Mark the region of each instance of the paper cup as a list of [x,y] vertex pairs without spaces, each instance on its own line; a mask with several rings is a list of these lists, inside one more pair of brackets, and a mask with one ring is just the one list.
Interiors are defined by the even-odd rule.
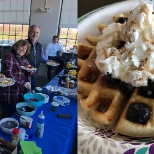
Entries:
[[21,141],[25,141],[23,140],[28,139],[28,135],[26,134],[26,130],[22,128],[20,128],[19,131],[19,140]]
[[51,105],[52,105],[51,109],[54,113],[55,112],[58,110],[59,104],[58,102],[52,102]]

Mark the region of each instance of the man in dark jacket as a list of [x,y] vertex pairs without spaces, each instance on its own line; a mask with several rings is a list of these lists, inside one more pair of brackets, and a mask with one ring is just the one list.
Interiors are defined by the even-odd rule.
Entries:
[[[40,27],[36,25],[31,25],[33,26],[30,26],[28,33],[28,39],[27,39],[31,45],[30,53],[26,56],[26,57],[31,65],[39,70],[38,69],[40,65],[40,63],[46,63],[48,60],[45,58],[44,53],[43,46],[37,41],[39,37],[40,33]],[[31,78],[31,87],[34,91],[36,83],[37,75],[38,72],[36,72],[36,75],[35,76]]]

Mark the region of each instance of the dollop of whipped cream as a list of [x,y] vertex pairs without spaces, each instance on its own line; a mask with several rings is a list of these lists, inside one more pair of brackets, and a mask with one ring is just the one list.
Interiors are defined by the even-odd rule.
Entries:
[[[96,65],[103,75],[109,72],[115,78],[121,79],[123,81],[130,84],[135,87],[146,86],[148,83],[148,79],[154,80],[154,15],[152,14],[153,10],[153,4],[146,3],[148,4],[141,4],[131,11],[127,21],[123,24],[117,23],[112,23],[108,25],[104,30],[103,28],[102,34],[99,38],[99,42],[97,43],[96,50],[97,52]],[[124,43],[124,46],[119,48],[120,43]]]

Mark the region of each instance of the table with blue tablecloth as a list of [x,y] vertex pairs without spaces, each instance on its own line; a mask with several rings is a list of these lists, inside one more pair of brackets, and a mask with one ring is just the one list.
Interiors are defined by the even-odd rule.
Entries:
[[[50,93],[44,88],[48,85],[57,85],[58,78],[57,76],[52,80],[43,88],[42,93],[48,94],[50,99],[49,103],[45,104],[37,109],[35,114],[32,116],[33,120],[32,124],[32,128],[28,129],[24,128],[26,129],[26,133],[31,136],[32,134],[32,139],[25,140],[28,141],[35,141],[37,146],[38,146],[42,149],[42,153],[45,154],[70,154],[72,150],[77,129],[77,98],[71,97],[66,97],[70,99],[70,104],[67,106],[59,106],[58,111],[54,112],[51,111],[51,102],[53,98],[56,94],[55,94],[51,92]],[[36,128],[38,115],[41,113],[42,110],[46,118],[45,123],[44,134],[43,138],[37,138],[35,135]],[[0,131],[0,136],[7,140],[11,142],[11,135],[5,134],[4,132]],[[70,118],[59,118],[58,119],[57,114],[69,114],[72,116],[71,120]],[[12,115],[12,117],[13,117],[19,121],[19,117]]]

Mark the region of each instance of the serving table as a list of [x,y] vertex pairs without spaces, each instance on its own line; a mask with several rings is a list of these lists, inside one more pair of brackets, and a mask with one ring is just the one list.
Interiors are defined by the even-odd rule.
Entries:
[[[45,154],[70,154],[72,150],[73,145],[76,134],[77,128],[77,98],[71,97],[66,97],[70,99],[70,104],[67,106],[59,106],[58,111],[54,112],[51,111],[51,104],[53,97],[57,94],[48,91],[45,87],[49,85],[58,85],[58,78],[57,76],[52,80],[45,86],[41,92],[49,95],[49,102],[38,108],[37,109],[35,113],[31,118],[33,118],[32,127],[29,129],[24,128],[29,136],[32,136],[32,139],[28,139],[25,141],[35,141],[37,146],[38,146],[42,149],[42,153]],[[45,123],[44,131],[44,135],[43,138],[37,138],[35,135],[36,128],[38,115],[41,113],[42,110],[46,118]],[[0,130],[0,136],[6,140],[11,142],[11,135],[7,134],[6,134]],[[57,114],[69,114],[73,117],[71,119],[69,118],[59,118],[58,119]],[[11,116],[19,121],[19,117],[13,115]]]

